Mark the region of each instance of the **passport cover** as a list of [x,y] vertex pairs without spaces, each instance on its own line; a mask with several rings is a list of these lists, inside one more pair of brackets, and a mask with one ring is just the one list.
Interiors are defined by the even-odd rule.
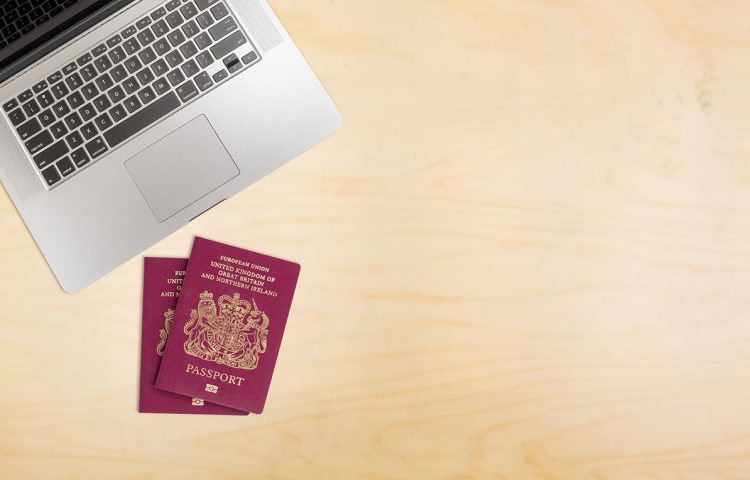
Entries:
[[247,415],[247,413],[226,407],[205,402],[201,399],[176,394],[156,389],[154,385],[170,331],[188,261],[184,259],[168,258],[144,258],[144,281],[143,300],[139,413],[198,414],[221,415]]
[[156,388],[193,397],[201,397],[211,402],[253,413],[263,412],[301,266],[294,263],[197,237],[194,243],[167,347],[156,382]]

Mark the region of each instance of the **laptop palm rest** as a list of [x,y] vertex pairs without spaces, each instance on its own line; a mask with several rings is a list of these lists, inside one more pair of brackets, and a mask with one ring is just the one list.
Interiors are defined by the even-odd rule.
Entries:
[[126,161],[125,166],[159,222],[163,222],[239,175],[240,171],[206,117],[202,115],[181,127],[158,142]]

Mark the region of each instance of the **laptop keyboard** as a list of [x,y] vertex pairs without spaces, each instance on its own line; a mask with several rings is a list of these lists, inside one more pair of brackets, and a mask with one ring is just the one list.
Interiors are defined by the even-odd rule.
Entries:
[[244,69],[259,62],[261,58],[224,0],[170,0],[93,49],[83,53],[62,68],[2,104],[2,109],[28,153],[47,188],[57,187],[141,132],[200,97]]

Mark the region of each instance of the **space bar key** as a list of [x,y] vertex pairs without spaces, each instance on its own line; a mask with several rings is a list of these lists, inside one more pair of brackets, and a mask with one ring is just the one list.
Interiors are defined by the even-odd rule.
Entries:
[[174,92],[171,92],[123,121],[103,134],[111,148],[114,148],[178,108],[182,104]]

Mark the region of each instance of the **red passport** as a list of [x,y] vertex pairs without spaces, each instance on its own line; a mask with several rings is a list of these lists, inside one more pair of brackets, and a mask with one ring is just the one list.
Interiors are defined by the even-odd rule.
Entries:
[[199,414],[222,415],[246,415],[248,413],[226,407],[205,402],[199,396],[191,397],[158,390],[154,385],[170,331],[188,261],[184,259],[164,258],[144,258],[144,279],[142,325],[139,413],[150,413]]
[[252,413],[262,413],[264,408],[300,270],[298,264],[197,237],[194,243],[167,346],[156,383],[156,388],[192,397],[199,397],[211,402]]

